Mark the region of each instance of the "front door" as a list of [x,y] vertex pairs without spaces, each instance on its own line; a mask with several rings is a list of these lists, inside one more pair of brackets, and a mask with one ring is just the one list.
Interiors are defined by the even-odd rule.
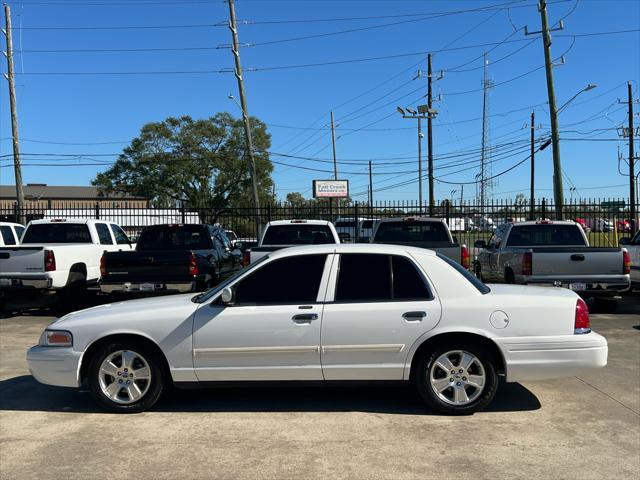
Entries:
[[215,299],[199,308],[195,314],[193,336],[193,355],[195,371],[199,381],[323,380],[320,362],[320,337],[324,295],[329,270],[333,255],[315,254],[294,256],[269,261],[252,271],[233,285],[234,305],[225,305]]
[[411,257],[398,255],[358,254],[342,254],[335,262],[332,277],[337,277],[335,292],[328,294],[324,310],[321,341],[323,374],[326,380],[402,380],[409,349],[423,333],[434,328],[439,321],[441,312],[440,304],[430,290],[422,273]]

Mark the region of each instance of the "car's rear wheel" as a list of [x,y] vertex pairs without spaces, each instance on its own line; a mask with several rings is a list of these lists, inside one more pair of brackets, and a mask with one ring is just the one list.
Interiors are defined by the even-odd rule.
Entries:
[[127,413],[137,413],[151,408],[160,398],[165,388],[166,382],[166,374],[162,360],[156,352],[144,345],[116,343],[106,345],[97,351],[90,361],[88,373],[88,386],[93,397],[106,409],[114,412]]
[[483,409],[491,402],[495,395],[498,385],[498,376],[490,353],[480,346],[472,344],[451,344],[436,348],[423,357],[419,364],[416,378],[418,389],[425,402],[437,412],[453,415],[470,414]]

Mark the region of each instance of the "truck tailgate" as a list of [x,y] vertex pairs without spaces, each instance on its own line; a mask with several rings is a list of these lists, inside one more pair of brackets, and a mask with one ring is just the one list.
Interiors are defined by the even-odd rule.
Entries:
[[15,273],[35,273],[44,271],[44,246],[14,246],[12,247],[0,247],[0,275]]
[[532,275],[590,275],[623,274],[623,256],[620,248],[576,247],[537,247],[532,249]]
[[124,281],[128,282],[142,281],[146,282],[175,280],[189,278],[189,267],[190,251],[154,251],[134,252],[109,252],[104,254],[104,258],[107,274],[102,277],[102,281],[115,282]]

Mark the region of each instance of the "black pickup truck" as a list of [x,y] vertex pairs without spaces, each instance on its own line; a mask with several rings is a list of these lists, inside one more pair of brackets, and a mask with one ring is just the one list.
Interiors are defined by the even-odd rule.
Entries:
[[142,231],[134,252],[105,252],[101,259],[100,268],[101,273],[100,286],[102,292],[109,293],[168,293],[200,291],[213,286],[242,267],[242,255],[239,249],[233,246],[222,228],[216,226],[196,224],[170,224],[149,226]]

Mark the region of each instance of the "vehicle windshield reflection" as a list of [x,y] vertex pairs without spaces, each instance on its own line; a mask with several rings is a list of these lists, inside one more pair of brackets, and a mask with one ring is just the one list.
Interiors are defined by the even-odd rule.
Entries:
[[193,297],[191,300],[195,303],[203,303],[207,301],[214,296],[220,292],[226,287],[232,283],[241,276],[243,275],[265,261],[270,257],[268,255],[258,259],[253,263],[237,272],[225,280],[214,287]]

